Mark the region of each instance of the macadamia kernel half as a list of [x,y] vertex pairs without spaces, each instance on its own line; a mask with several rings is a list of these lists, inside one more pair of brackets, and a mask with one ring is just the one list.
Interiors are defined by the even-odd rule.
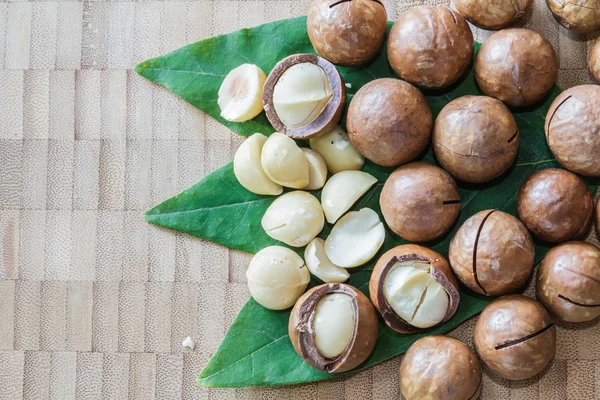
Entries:
[[324,225],[324,215],[320,204],[316,197],[307,192],[301,191],[293,191],[285,194],[279,197],[269,206],[264,215],[261,222],[263,228],[268,235],[273,238],[294,247],[302,247],[306,245],[320,233]]
[[360,171],[343,171],[334,175],[328,180],[323,189],[321,196],[321,202],[326,218],[329,223],[334,223],[347,211],[351,208],[353,204],[377,182],[377,179],[368,173]]
[[308,162],[309,168],[309,182],[308,186],[306,186],[305,190],[316,190],[320,189],[324,186],[327,179],[327,166],[322,156],[314,150],[306,148],[301,148]]
[[228,121],[239,122],[243,122],[251,119],[255,117],[263,111],[262,97],[264,84],[267,78],[265,74],[258,66],[251,64],[243,64],[238,67],[230,71],[222,83],[219,89],[217,102],[221,110],[221,117]]
[[360,170],[364,164],[365,159],[352,144],[345,130],[339,126],[335,126],[332,130],[320,136],[310,139],[310,147],[321,155],[324,159],[330,172],[334,174],[346,170]]
[[347,270],[337,266],[328,258],[324,247],[325,243],[323,239],[319,238],[315,238],[308,245],[305,250],[304,256],[306,264],[310,272],[318,278],[327,283],[341,283],[346,281],[350,276]]
[[354,330],[355,325],[354,316],[354,310],[351,297],[343,293],[333,293],[323,296],[316,305],[314,318],[315,344],[317,349],[322,356],[326,358],[333,358],[337,357],[343,353],[350,343]]
[[235,153],[233,164],[234,173],[239,183],[245,188],[253,193],[265,195],[277,195],[281,194],[283,190],[282,186],[272,181],[264,172],[261,162],[261,155],[263,147],[268,138],[260,133],[256,133],[243,142]]
[[264,144],[261,156],[261,163],[265,173],[272,181],[280,185],[292,188],[301,189],[309,185],[309,164],[303,152],[294,140],[280,133],[275,132],[271,135]]

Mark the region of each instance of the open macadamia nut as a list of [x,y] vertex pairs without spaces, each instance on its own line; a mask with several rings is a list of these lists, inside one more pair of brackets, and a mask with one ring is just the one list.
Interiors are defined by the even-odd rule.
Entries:
[[444,6],[429,6],[424,5],[415,7],[401,15],[394,24],[390,32],[387,45],[388,57],[390,64],[396,73],[403,79],[417,86],[427,88],[444,88],[458,80],[470,64],[473,56],[474,43],[471,29],[462,15]]
[[291,307],[304,292],[310,281],[310,274],[301,257],[291,250],[280,246],[270,246],[259,251],[252,259],[246,273],[247,281],[251,295],[260,305],[273,310],[282,310]]
[[460,200],[456,184],[451,176],[441,168],[421,162],[416,162],[399,167],[389,176],[384,185],[380,198],[381,211],[387,224],[393,232],[407,240],[421,242],[434,240],[444,235],[452,226],[456,220],[460,211]]
[[264,215],[261,222],[264,231],[271,237],[293,247],[302,247],[306,245],[322,231],[324,224],[324,215],[320,204],[317,198],[308,192],[300,191],[294,191],[285,194],[279,197],[269,206]]
[[324,186],[327,179],[327,166],[322,156],[314,150],[306,148],[301,148],[302,152],[303,151],[309,166],[309,184],[303,189],[310,190],[316,190],[320,189]]
[[526,228],[518,219],[507,213],[497,210],[484,210],[468,218],[457,232],[450,243],[449,254],[450,263],[457,277],[469,288],[478,293],[491,296],[498,296],[512,293],[524,285],[533,270],[534,262],[534,245]]
[[507,380],[521,380],[530,378],[541,372],[554,357],[556,350],[556,330],[546,309],[538,302],[531,298],[519,295],[511,295],[495,300],[486,307],[481,314],[475,328],[474,339],[476,350],[482,361],[497,375]]
[[335,126],[333,129],[318,137],[310,139],[310,147],[321,155],[324,159],[327,165],[328,170],[333,174],[347,170],[360,170],[364,164],[364,158],[356,149],[352,144],[345,130],[339,126]]
[[304,253],[305,262],[310,272],[318,278],[327,283],[341,283],[346,281],[350,276],[346,269],[339,267],[332,263],[325,252],[325,243],[323,239],[319,238],[314,238],[307,246]]
[[590,321],[600,316],[600,250],[592,244],[583,242],[570,242],[559,245],[550,250],[542,261],[538,270],[536,286],[538,300],[542,302],[550,312],[562,320],[570,322],[581,322]]
[[482,374],[480,364],[474,352],[461,342],[448,336],[433,335],[419,339],[410,346],[403,359],[400,370],[400,390],[405,400],[476,400],[480,394],[482,383]]
[[353,204],[377,182],[377,179],[368,173],[361,171],[342,171],[332,176],[325,185],[321,194],[321,201],[324,213],[326,218],[329,223],[334,223],[351,208]]
[[547,114],[545,124],[545,132],[548,145],[559,163],[567,169],[578,174],[596,177],[600,176],[600,121],[600,86],[594,85],[582,85],[568,89],[560,94],[552,103]]
[[387,13],[382,3],[374,0],[348,0],[344,1],[334,0],[313,0],[308,11],[307,22],[307,30],[311,43],[320,56],[335,64],[351,66],[366,63],[376,55],[381,47],[384,39],[387,25]]
[[346,125],[351,142],[362,155],[377,164],[384,166],[396,166],[413,160],[425,149],[430,140],[432,124],[432,116],[431,111],[423,94],[416,88],[410,84],[397,79],[389,78],[383,78],[374,80],[361,87],[354,96],[348,108]]
[[600,9],[596,0],[545,0],[555,19],[566,28],[575,32],[582,33],[591,32],[600,28]]
[[464,96],[450,102],[442,109],[435,122],[433,134],[433,147],[436,157],[443,168],[459,180],[474,183],[480,183],[487,182],[499,176],[509,169],[516,159],[519,145],[519,132],[516,122],[508,108],[501,101],[485,96]]
[[600,83],[600,38],[593,45],[589,52],[588,65],[589,69],[597,83]]
[[341,76],[333,64],[326,60],[311,54],[296,54],[281,60],[273,69],[265,82],[262,101],[267,117],[272,125],[277,131],[297,139],[306,139],[317,136],[330,130],[338,123],[343,113],[346,96],[345,86]]
[[556,53],[551,44],[539,34],[531,29],[511,28],[494,33],[484,42],[476,56],[474,69],[477,82],[485,94],[500,100],[510,107],[524,107],[532,105],[541,100],[552,88],[558,77],[558,63]]
[[343,284],[331,283],[315,287],[298,299],[291,313],[288,328],[291,341],[297,353],[301,356],[303,360],[316,369],[330,373],[339,373],[348,371],[360,365],[373,351],[378,335],[378,323],[376,313],[368,298],[361,292],[353,286]]
[[245,188],[253,193],[265,195],[277,195],[281,194],[283,190],[282,186],[274,182],[268,177],[263,168],[261,162],[261,156],[263,147],[268,138],[260,133],[256,133],[243,142],[235,153],[233,163],[234,174],[239,183]]
[[397,332],[408,333],[431,327],[449,320],[456,312],[460,299],[460,294],[458,290],[458,283],[446,259],[437,252],[418,245],[402,245],[394,248],[385,253],[378,261],[370,278],[369,287],[371,300],[388,326]]
[[308,161],[304,153],[294,140],[280,133],[274,132],[266,141],[263,146],[261,156],[261,164],[264,171],[270,180],[282,186],[299,189],[305,188],[309,185],[310,173]]
[[504,28],[514,23],[524,15],[531,6],[534,0],[514,0],[510,1],[496,0],[454,0],[454,4],[457,10],[470,22],[483,29],[496,30]]
[[560,242],[584,236],[590,230],[594,208],[593,199],[584,181],[575,174],[561,169],[551,168],[541,170],[529,176],[521,186],[517,199],[517,209],[520,219],[534,235],[542,240],[550,242]]

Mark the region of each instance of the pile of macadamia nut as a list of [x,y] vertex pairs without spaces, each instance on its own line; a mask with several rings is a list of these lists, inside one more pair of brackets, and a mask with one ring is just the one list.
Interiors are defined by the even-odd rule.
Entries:
[[[564,169],[535,169],[517,191],[517,218],[501,210],[487,209],[466,217],[451,239],[448,258],[425,246],[414,244],[399,245],[380,255],[387,228],[404,240],[426,244],[447,236],[457,221],[461,208],[460,185],[492,185],[514,167],[521,137],[512,111],[541,104],[556,82],[558,71],[556,52],[548,41],[532,29],[506,28],[525,14],[533,1],[455,0],[458,12],[442,6],[418,6],[400,15],[387,36],[387,59],[399,78],[375,79],[356,90],[347,108],[345,130],[339,125],[346,103],[346,84],[334,65],[355,66],[368,64],[383,47],[388,16],[382,2],[370,0],[313,0],[308,15],[306,30],[317,54],[296,54],[279,61],[267,77],[258,66],[243,64],[226,77],[218,96],[223,118],[233,121],[249,120],[263,109],[276,131],[268,137],[254,133],[239,147],[234,158],[234,173],[241,186],[256,194],[276,197],[260,221],[266,234],[283,245],[264,248],[254,256],[246,272],[250,293],[259,304],[274,311],[292,308],[288,334],[297,353],[312,367],[331,373],[349,371],[364,362],[375,347],[379,329],[378,318],[399,334],[410,334],[440,325],[454,317],[460,302],[459,284],[482,296],[501,296],[486,307],[475,326],[474,343],[479,358],[498,376],[513,380],[527,379],[540,373],[555,356],[556,332],[552,317],[571,322],[589,321],[600,316],[600,249],[578,240],[586,236],[594,220],[594,203],[582,176],[600,177],[600,86],[586,85],[568,89],[555,99],[546,115],[545,134],[549,148]],[[406,399],[476,399],[481,390],[482,374],[477,355],[464,344],[446,336],[430,336],[416,341],[406,354],[400,370],[400,389]],[[474,76],[483,95],[467,95],[451,100],[435,118],[421,90],[443,91],[463,78],[473,61]],[[548,6],[565,27],[579,31],[596,30],[596,8],[548,0]],[[536,279],[537,301],[519,294],[533,273],[536,252],[531,234],[535,240],[557,244],[541,262]],[[368,295],[346,283],[352,270],[379,256],[371,274]],[[485,29],[501,29],[484,42],[475,58],[473,37],[469,22]],[[396,168],[383,183],[362,169],[365,159],[382,166]],[[376,211],[358,206],[364,194],[378,195],[384,225]],[[590,70],[600,79],[600,44],[590,54]],[[430,143],[439,166],[419,161]],[[325,283],[307,290],[312,275]]]

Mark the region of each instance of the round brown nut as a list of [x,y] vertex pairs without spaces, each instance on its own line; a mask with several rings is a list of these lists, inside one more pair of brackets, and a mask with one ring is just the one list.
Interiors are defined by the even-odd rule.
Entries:
[[458,180],[474,183],[480,183],[487,182],[499,176],[510,168],[517,156],[519,141],[519,132],[516,122],[508,108],[501,101],[485,96],[469,96],[461,97],[450,102],[442,110],[435,121],[432,140],[434,153],[441,166]]
[[462,399],[469,400],[478,398],[481,391],[482,381],[482,374],[480,364],[474,352],[461,342],[448,336],[435,335],[422,338],[413,343],[406,353],[402,362],[400,370],[400,391],[406,400],[449,400]]
[[291,341],[297,353],[311,366],[322,371],[333,373],[339,373],[351,370],[362,363],[372,352],[375,346],[378,335],[378,324],[376,312],[367,296],[354,287],[346,284],[332,283],[314,287],[298,299],[291,313],[288,328]]
[[484,210],[468,218],[457,232],[450,243],[449,254],[450,263],[457,277],[469,288],[478,293],[490,296],[498,296],[512,293],[524,285],[533,270],[534,262],[534,246],[531,238],[526,228],[518,219],[507,213],[497,210]]
[[600,136],[598,132],[600,128],[600,115],[598,111],[600,104],[600,86],[594,85],[582,85],[568,89],[560,94],[551,105],[546,116],[545,127],[546,140],[552,152],[560,164],[572,172],[583,175],[596,177],[600,176]]
[[377,164],[384,166],[395,166],[406,163],[416,158],[427,146],[429,142],[433,123],[431,111],[423,94],[416,87],[397,79],[384,78],[374,80],[361,87],[354,96],[348,108],[346,123],[349,137],[352,143],[362,155]]
[[460,300],[460,294],[458,288],[458,283],[446,259],[438,253],[422,246],[409,244],[398,246],[384,253],[377,263],[372,273],[369,284],[369,289],[371,300],[388,326],[395,331],[403,333],[411,333],[443,323],[453,317],[457,310]]
[[542,240],[550,242],[561,242],[576,238],[580,238],[588,232],[591,225],[594,206],[592,197],[584,181],[576,175],[565,170],[553,168],[538,171],[527,178],[519,190],[517,200],[517,209],[520,219],[534,235]]
[[387,14],[383,4],[378,1],[366,0],[341,1],[337,0],[313,0],[309,8],[307,20],[307,30],[311,43],[319,55],[335,64],[352,66],[366,63],[378,53],[383,43],[387,26]]
[[465,19],[458,13],[444,6],[418,6],[400,15],[390,31],[387,45],[388,59],[393,69],[402,79],[421,87],[430,88],[444,88],[457,81],[463,74],[471,62],[473,56],[474,42],[471,30]]
[[575,32],[582,33],[590,32],[600,28],[600,9],[597,4],[596,0],[545,0],[555,19],[566,28]]
[[484,93],[489,96],[499,99],[510,107],[524,107],[537,103],[551,90],[558,76],[558,64],[556,54],[550,43],[535,31],[529,29],[515,28],[509,28],[495,33],[486,40],[481,47],[475,59],[475,75],[477,82]]
[[519,380],[530,378],[541,372],[554,357],[556,349],[556,330],[546,309],[538,302],[531,298],[519,295],[512,295],[496,299],[483,310],[476,325],[474,333],[474,341],[477,353],[485,364],[496,374],[504,379]]
[[460,199],[455,181],[447,172],[436,166],[421,162],[414,162],[398,168],[387,178],[380,196],[380,205],[382,213],[387,224],[394,233],[409,241],[422,242],[434,240],[448,232],[456,220],[460,211]]
[[588,67],[594,78],[600,84],[600,40],[597,40],[592,47],[589,54],[588,63]]
[[504,28],[514,23],[524,15],[531,6],[533,0],[494,1],[488,0],[455,0],[454,4],[457,10],[470,22],[483,29],[496,30]]
[[600,250],[594,245],[583,242],[567,242],[551,249],[542,261],[538,270],[536,287],[538,300],[542,302],[550,312],[562,320],[570,322],[581,322],[590,321],[600,316]]

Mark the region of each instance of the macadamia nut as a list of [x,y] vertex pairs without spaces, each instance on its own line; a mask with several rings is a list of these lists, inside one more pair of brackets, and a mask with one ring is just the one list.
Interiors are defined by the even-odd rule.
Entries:
[[468,21],[483,29],[496,30],[504,28],[516,22],[524,15],[531,6],[534,0],[513,0],[509,1],[473,0],[455,0],[454,4],[459,13],[463,15]]
[[316,151],[306,148],[301,148],[308,162],[309,168],[309,184],[304,188],[307,190],[316,190],[320,189],[324,186],[327,179],[327,166],[324,159]]
[[355,323],[352,299],[349,295],[342,293],[334,293],[323,296],[316,305],[314,320],[315,342],[316,348],[323,357],[332,359],[341,355],[350,343],[354,330]]
[[351,208],[353,204],[377,182],[377,179],[368,173],[360,171],[343,171],[334,175],[328,180],[323,189],[321,196],[321,202],[326,218],[329,223],[334,223],[347,211]]
[[346,269],[337,266],[330,261],[325,252],[325,243],[323,239],[316,238],[307,245],[304,255],[306,264],[310,272],[318,278],[327,283],[339,283],[344,282],[348,279],[350,275]]
[[364,164],[364,158],[356,149],[352,144],[345,130],[339,126],[335,126],[333,129],[320,136],[310,139],[310,147],[321,155],[324,159],[327,165],[328,170],[333,174],[347,170],[360,170]]
[[263,86],[266,80],[266,75],[258,66],[251,64],[243,64],[228,73],[221,85],[219,89],[217,102],[221,110],[221,117],[228,121],[239,122],[243,122],[251,119],[255,117],[263,111],[262,99],[263,91]]
[[275,132],[271,135],[264,144],[261,155],[261,163],[265,173],[272,181],[282,186],[299,189],[304,188],[309,185],[310,174],[309,173],[309,165],[304,153],[294,140],[280,133]]
[[277,195],[281,194],[283,190],[282,186],[272,181],[264,172],[261,162],[261,156],[263,147],[268,138],[257,132],[244,141],[237,150],[234,156],[233,165],[234,173],[239,183],[245,188],[253,193],[265,195]]

